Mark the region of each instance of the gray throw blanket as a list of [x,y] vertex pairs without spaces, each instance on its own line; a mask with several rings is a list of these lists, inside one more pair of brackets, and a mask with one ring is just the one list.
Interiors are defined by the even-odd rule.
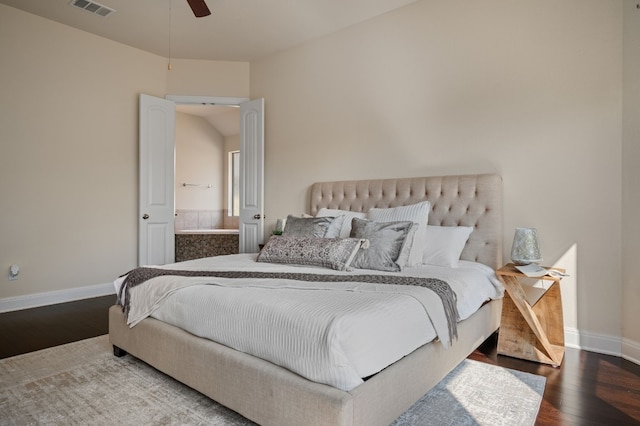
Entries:
[[269,279],[281,279],[311,282],[357,282],[379,284],[410,285],[425,287],[436,293],[442,301],[448,324],[450,342],[457,338],[457,323],[459,316],[457,309],[457,297],[455,293],[447,283],[439,279],[391,275],[376,275],[372,274],[360,275],[333,275],[302,273],[245,271],[207,271],[177,270],[143,267],[139,267],[127,273],[118,295],[119,300],[123,307],[123,311],[128,315],[129,307],[129,290],[134,287],[154,277],[170,275],[174,276],[197,277],[242,278]]

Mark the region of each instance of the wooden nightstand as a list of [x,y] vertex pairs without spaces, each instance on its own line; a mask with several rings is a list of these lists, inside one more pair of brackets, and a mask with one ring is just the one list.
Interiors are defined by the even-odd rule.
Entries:
[[[505,286],[506,291],[503,302],[501,322],[498,340],[498,354],[559,366],[562,362],[564,354],[564,328],[560,284],[561,277],[546,276],[533,278],[529,278],[518,270],[510,263],[497,270],[496,274]],[[524,279],[531,280],[553,281],[548,288],[533,287],[522,283]],[[561,268],[545,268],[552,269],[564,272]]]

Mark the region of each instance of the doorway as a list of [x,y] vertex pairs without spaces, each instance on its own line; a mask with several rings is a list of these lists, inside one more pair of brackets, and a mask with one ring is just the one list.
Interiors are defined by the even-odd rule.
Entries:
[[238,230],[238,210],[234,211],[232,201],[234,194],[232,153],[238,153],[240,149],[240,115],[238,106],[216,105],[190,105],[178,104],[176,108],[176,150],[175,195],[176,222],[175,227],[177,233],[198,232],[204,233],[216,230]]

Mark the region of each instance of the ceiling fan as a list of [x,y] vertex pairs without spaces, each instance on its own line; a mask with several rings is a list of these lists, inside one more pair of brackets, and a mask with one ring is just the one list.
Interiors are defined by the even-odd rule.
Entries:
[[205,2],[205,0],[187,0],[187,1],[193,12],[196,17],[204,17],[210,15],[211,13]]

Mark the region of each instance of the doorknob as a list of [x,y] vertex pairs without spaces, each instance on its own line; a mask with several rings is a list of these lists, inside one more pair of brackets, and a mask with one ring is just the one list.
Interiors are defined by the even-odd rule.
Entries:
[[142,218],[145,220],[149,218],[149,215],[145,213],[146,214],[143,214]]
[[253,219],[257,220],[261,220],[259,219],[264,218],[264,216],[260,214],[255,214],[253,217]]

